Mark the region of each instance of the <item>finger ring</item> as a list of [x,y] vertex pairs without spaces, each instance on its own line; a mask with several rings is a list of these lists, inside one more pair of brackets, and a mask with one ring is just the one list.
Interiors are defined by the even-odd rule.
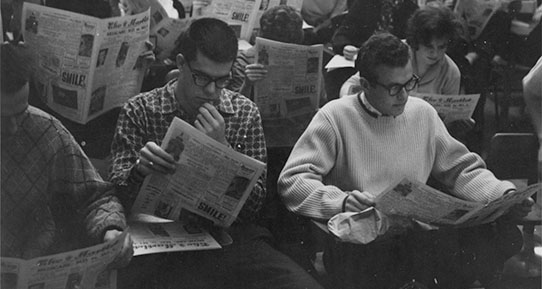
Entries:
[[149,166],[152,167],[154,166],[154,163],[151,161],[149,161]]

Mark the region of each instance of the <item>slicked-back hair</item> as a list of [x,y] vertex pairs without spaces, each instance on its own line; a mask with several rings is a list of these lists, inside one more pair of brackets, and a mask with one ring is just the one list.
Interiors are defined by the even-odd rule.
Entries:
[[174,51],[173,60],[179,52],[183,55],[186,61],[190,62],[196,60],[197,50],[211,60],[218,63],[224,63],[234,61],[237,55],[238,47],[238,42],[237,37],[233,29],[224,22],[218,19],[212,18],[200,18],[193,21],[187,29],[179,37],[176,41],[177,45]]
[[302,29],[303,21],[302,17],[293,7],[286,5],[279,5],[267,9],[262,15],[260,19],[260,36],[267,39],[288,43],[299,44],[303,43],[303,27]]
[[419,45],[430,46],[433,39],[448,39],[450,42],[456,40],[459,36],[461,29],[461,24],[450,9],[442,5],[427,5],[414,13],[408,21],[406,34],[407,43],[415,50],[419,49]]
[[23,45],[6,42],[0,45],[1,63],[0,65],[1,69],[0,79],[1,77],[1,92],[6,93],[12,93],[19,90],[30,80],[31,72],[32,55],[29,49]]
[[376,73],[376,69],[380,64],[392,68],[397,68],[404,67],[408,62],[410,57],[408,45],[404,43],[397,37],[387,32],[382,32],[373,35],[361,46],[355,64],[356,71],[359,71],[361,77],[365,78],[369,83],[373,83],[378,80],[378,76]]

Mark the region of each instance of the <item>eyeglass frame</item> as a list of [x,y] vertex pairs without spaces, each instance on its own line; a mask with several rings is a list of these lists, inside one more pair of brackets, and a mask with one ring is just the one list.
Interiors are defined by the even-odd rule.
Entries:
[[[395,96],[399,94],[403,89],[408,92],[413,90],[419,83],[420,79],[416,74],[413,74],[412,78],[402,85],[396,84],[389,86],[382,84],[375,80],[374,83],[382,87],[387,89],[390,96]],[[407,85],[413,81],[414,79],[414,83],[411,88],[407,88]],[[396,88],[394,87],[399,87],[395,93],[392,93],[392,89]]]
[[[216,78],[214,78],[206,74],[199,72],[195,72],[187,61],[186,63],[190,70],[192,76],[193,82],[195,85],[203,88],[208,86],[210,83],[214,82],[215,87],[221,89],[222,89],[228,86],[232,79],[232,74],[231,69],[228,75],[229,76],[224,76]],[[206,83],[202,85],[198,84],[198,80],[196,79],[202,79],[199,77],[203,77],[206,78],[207,82]],[[218,85],[218,81],[224,80],[225,81],[224,85]]]

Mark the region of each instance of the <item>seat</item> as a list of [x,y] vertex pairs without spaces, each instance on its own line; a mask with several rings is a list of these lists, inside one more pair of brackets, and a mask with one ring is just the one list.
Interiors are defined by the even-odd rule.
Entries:
[[[504,179],[513,181],[518,186],[523,186],[532,184],[538,182],[538,162],[537,158],[538,150],[538,139],[534,134],[526,133],[497,133],[491,138],[489,150],[486,160],[487,166],[495,175],[498,179]],[[520,221],[518,225],[523,225],[524,245],[521,253],[511,259],[507,264],[504,272],[525,277],[541,276],[541,259],[534,254],[535,241],[534,229],[536,225],[542,225],[541,205],[536,201],[531,213]]]
[[523,77],[529,72],[530,68],[515,62],[516,61],[505,61],[501,63],[493,61],[491,71],[490,69],[488,92],[494,103],[495,115],[495,121],[499,130],[506,130],[510,127],[509,118],[510,107],[518,107],[522,110],[525,105],[523,101],[522,94],[523,91],[522,82]]

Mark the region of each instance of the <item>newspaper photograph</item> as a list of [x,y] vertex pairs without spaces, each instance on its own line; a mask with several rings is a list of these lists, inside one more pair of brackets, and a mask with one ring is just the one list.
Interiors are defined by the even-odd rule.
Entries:
[[107,268],[121,252],[124,241],[127,235],[126,232],[112,240],[103,244],[58,254],[40,257],[28,260],[13,258],[1,258],[1,289],[34,289],[57,288],[73,289],[80,288],[111,289],[116,289],[116,270],[108,270]]
[[469,36],[471,40],[476,40],[493,15],[501,6],[502,0],[486,0],[482,1],[462,0],[458,0],[454,9],[454,13],[456,14],[466,30],[465,34]]
[[[258,9],[260,8],[262,0],[208,0],[206,1],[194,1],[193,4],[192,17],[211,17],[220,19],[229,24],[236,33],[237,38],[249,41],[253,31],[258,14]],[[204,2],[206,6],[202,7],[198,7],[203,3],[200,2]]]
[[133,212],[153,215],[172,220],[179,220],[181,209],[185,209],[210,220],[218,226],[227,227],[233,223],[261,174],[265,168],[265,164],[241,153],[214,140],[179,118],[174,118],[163,140],[162,148],[173,156],[177,164],[176,172],[171,175],[156,174],[147,176],[139,192],[133,207]]
[[420,98],[431,104],[437,111],[444,123],[449,123],[456,120],[470,119],[472,116],[481,94],[455,95],[444,95],[425,93],[412,93],[411,96]]
[[319,107],[320,94],[322,89],[322,74],[319,70],[322,66],[323,52],[323,45],[319,44],[311,46],[284,43],[257,37],[255,47],[257,52],[256,57],[256,62],[264,65],[268,72],[266,78],[255,84],[254,99],[259,108],[263,119],[274,119],[289,118],[309,113],[315,112]]
[[102,19],[25,2],[23,8],[22,17],[24,26],[23,35],[26,43],[34,55],[34,79],[42,100],[52,109],[61,115],[77,123],[84,124],[109,110],[122,104],[129,98],[139,93],[144,75],[139,56],[146,51],[145,43],[149,35],[149,11],[134,15]]
[[178,222],[149,215],[144,215],[140,214],[129,220],[129,232],[133,242],[134,256],[167,252],[189,251],[218,249],[223,247],[219,243],[206,229],[194,224]]
[[534,184],[526,188],[505,195],[487,204],[463,200],[435,189],[425,184],[404,178],[401,181],[391,186],[375,198],[375,208],[384,213],[390,215],[398,215],[411,218],[425,223],[437,225],[472,226],[492,222],[497,218],[506,213],[509,208],[536,193],[540,188],[540,184]]

